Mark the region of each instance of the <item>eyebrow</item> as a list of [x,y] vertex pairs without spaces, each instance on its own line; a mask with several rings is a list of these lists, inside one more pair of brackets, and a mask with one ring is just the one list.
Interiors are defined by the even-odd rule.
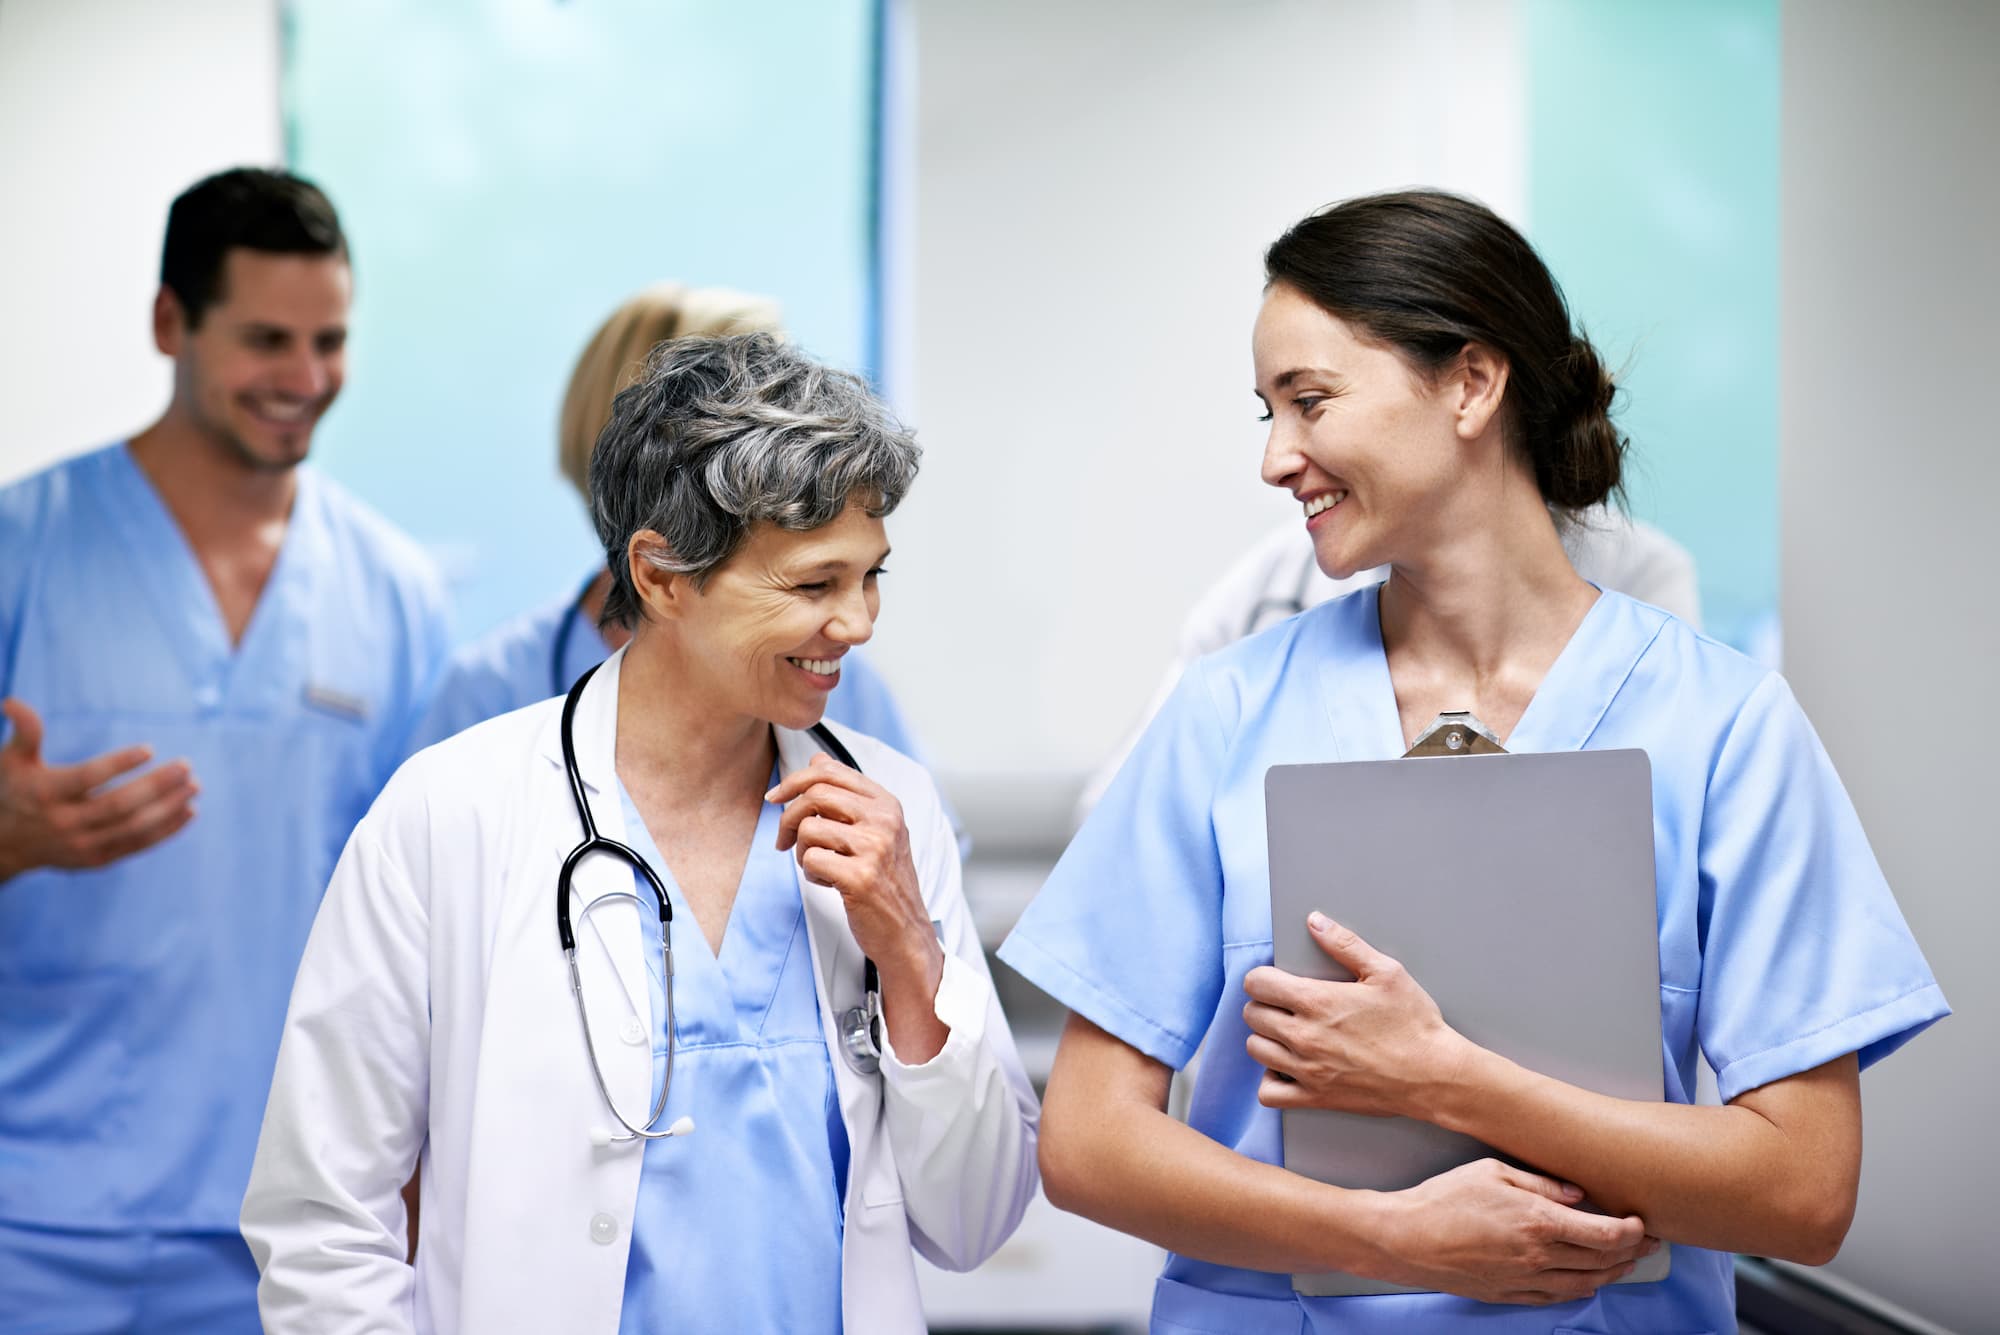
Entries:
[[1319,367],[1295,367],[1278,375],[1273,382],[1274,388],[1281,390],[1303,377],[1314,375],[1321,376],[1331,380],[1340,380],[1339,373],[1329,368]]
[[[806,575],[834,571],[846,568],[849,563],[838,559],[828,559],[812,565],[802,567],[796,572],[800,575]],[[891,552],[891,548],[885,547],[877,558],[870,563],[871,567],[880,565],[887,560]]]

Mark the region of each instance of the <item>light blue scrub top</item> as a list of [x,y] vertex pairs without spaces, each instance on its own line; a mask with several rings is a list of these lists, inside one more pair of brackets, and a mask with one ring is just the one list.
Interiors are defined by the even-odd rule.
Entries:
[[[693,1134],[646,1144],[619,1327],[621,1333],[775,1331],[835,1335],[841,1330],[841,1260],[848,1147],[820,1017],[804,913],[791,856],[775,848],[781,806],[763,806],[718,958],[712,951],[621,782],[619,788],[630,844],[660,876],[674,910],[676,1046],[671,1087],[660,1127],[686,1114],[696,1123]],[[654,1056],[653,1098],[666,1069],[665,1002],[657,914],[644,911]],[[654,904],[651,889],[635,872],[635,889],[645,906]]]
[[[1896,906],[1833,767],[1783,679],[1655,609],[1605,591],[1559,657],[1506,745],[1514,752],[1640,747],[1649,752],[1653,775],[1665,1086],[1671,1101],[1693,1101],[1697,1052],[1706,1053],[1724,1099],[1855,1051],[1866,1068],[1949,1011]],[[1328,602],[1200,661],[1188,671],[999,953],[1008,964],[1093,1023],[1174,1069],[1183,1067],[1206,1039],[1188,1121],[1219,1142],[1263,1162],[1282,1163],[1279,1114],[1256,1101],[1261,1070],[1245,1052],[1244,974],[1273,960],[1263,779],[1272,764],[1395,758],[1405,747],[1379,632],[1377,587]],[[1677,1245],[1667,1281],[1608,1287],[1589,1300],[1551,1308],[1493,1307],[1442,1294],[1299,1299],[1285,1277],[1170,1256],[1155,1293],[1156,1330],[1254,1332],[1719,1332],[1736,1330],[1730,1257]],[[1327,912],[1340,916],[1338,851],[1329,851]]]
[[[597,629],[580,612],[574,594],[513,619],[458,650],[452,657],[424,719],[413,736],[412,750],[434,743],[485,720],[565,692],[574,681],[608,656],[609,651]],[[843,659],[839,680],[829,695],[826,713],[831,719],[877,739],[914,758],[919,754],[909,729],[885,682],[860,651],[852,649]],[[554,671],[558,636],[561,641],[561,672]]]
[[279,556],[240,644],[232,648],[208,583],[177,524],[122,443],[70,460],[0,491],[0,694],[19,696],[43,716],[45,761],[62,765],[142,742],[162,760],[187,756],[200,787],[194,821],[155,848],[92,871],[32,871],[0,886],[0,1221],[89,1230],[235,1231],[294,973],[323,890],[346,837],[396,763],[448,643],[438,582],[418,548],[309,467],[299,469],[297,497]]

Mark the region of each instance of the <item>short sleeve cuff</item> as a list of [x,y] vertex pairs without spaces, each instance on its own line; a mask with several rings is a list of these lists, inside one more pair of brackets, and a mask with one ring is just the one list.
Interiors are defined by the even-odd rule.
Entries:
[[998,952],[1000,959],[1049,996],[1132,1047],[1175,1070],[1183,1069],[1199,1048],[1199,1038],[1190,1039],[1161,1026],[1045,950],[1031,938],[1017,930],[1008,937]]
[[1858,1053],[1862,1070],[1891,1053],[1951,1011],[1936,983],[1927,983],[1886,1003],[1786,1043],[1726,1063],[1716,1070],[1718,1093],[1724,1102],[1774,1081],[1809,1070],[1848,1053]]

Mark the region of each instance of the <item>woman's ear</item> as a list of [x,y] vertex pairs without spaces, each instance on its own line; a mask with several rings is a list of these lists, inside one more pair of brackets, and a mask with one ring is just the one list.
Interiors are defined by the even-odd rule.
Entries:
[[688,575],[663,567],[655,558],[671,556],[671,549],[662,535],[652,529],[643,529],[631,535],[627,547],[628,572],[637,595],[641,619],[671,621],[685,614],[687,601],[694,591]]
[[1463,440],[1476,440],[1499,420],[1510,370],[1507,360],[1492,349],[1478,342],[1469,342],[1461,352],[1447,379],[1448,402],[1454,413],[1456,434]]

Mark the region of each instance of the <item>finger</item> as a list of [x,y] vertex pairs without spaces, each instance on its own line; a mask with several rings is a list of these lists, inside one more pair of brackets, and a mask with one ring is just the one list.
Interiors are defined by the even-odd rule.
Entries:
[[1503,1301],[1540,1305],[1576,1301],[1590,1296],[1604,1286],[1625,1278],[1633,1268],[1629,1263],[1586,1271],[1543,1271]]
[[115,778],[147,763],[154,755],[150,746],[136,745],[100,755],[70,766],[52,767],[50,771],[51,790],[59,799],[72,800],[81,798]]
[[851,856],[855,851],[852,835],[855,826],[814,814],[807,816],[799,823],[795,840],[801,848],[821,848]]
[[1308,915],[1308,926],[1321,950],[1354,973],[1357,980],[1363,980],[1395,964],[1392,958],[1376,950],[1355,933],[1316,910]]
[[94,830],[117,825],[143,808],[178,792],[190,800],[197,790],[186,762],[174,762],[118,786],[85,799],[79,812],[82,828]]
[[94,843],[93,863],[100,866],[144,850],[161,842],[184,827],[196,813],[191,799],[175,795],[157,802],[135,814],[123,825],[99,837]]
[[766,793],[765,800],[769,802],[788,802],[815,784],[826,783],[866,796],[876,795],[884,791],[879,785],[859,772],[841,764],[823,752],[816,753],[806,765],[781,778],[780,782]]
[[1585,1194],[1582,1188],[1574,1184],[1550,1178],[1497,1160],[1492,1160],[1498,1167],[1502,1180],[1516,1187],[1533,1192],[1561,1204],[1572,1205],[1583,1200]]
[[1283,1109],[1305,1106],[1306,1100],[1302,1087],[1295,1082],[1276,1073],[1268,1071],[1260,1082],[1257,1095],[1260,1105],[1276,1109]]
[[1246,1050],[1251,1058],[1266,1069],[1288,1076],[1295,1075],[1300,1064],[1294,1051],[1280,1043],[1260,1035],[1252,1034],[1245,1041]]
[[798,863],[811,882],[839,889],[843,887],[848,860],[845,856],[830,849],[818,846],[801,848],[797,856]]
[[1292,1012],[1253,1001],[1244,1006],[1243,1013],[1246,1024],[1257,1034],[1282,1042],[1288,1042],[1295,1032],[1298,1024],[1296,1017]]
[[1310,992],[1310,983],[1317,980],[1308,980],[1269,965],[1254,968],[1245,976],[1244,991],[1257,1001],[1295,1012],[1303,1009]]
[[817,815],[850,824],[857,824],[866,816],[866,803],[853,793],[826,783],[816,783],[800,793],[788,802],[780,818],[777,847],[782,851],[791,848],[797,841],[799,824],[810,816]]
[[1646,1237],[1637,1245],[1605,1251],[1579,1247],[1566,1243],[1551,1244],[1547,1250],[1547,1268],[1553,1270],[1596,1270],[1634,1263],[1656,1252],[1660,1244],[1657,1239]]
[[40,717],[25,701],[13,698],[0,700],[0,711],[12,726],[12,734],[7,743],[7,748],[30,760],[38,759],[43,733]]
[[1563,1206],[1551,1205],[1549,1241],[1564,1242],[1599,1252],[1616,1252],[1640,1245],[1645,1235],[1644,1222],[1637,1216],[1611,1217]]

